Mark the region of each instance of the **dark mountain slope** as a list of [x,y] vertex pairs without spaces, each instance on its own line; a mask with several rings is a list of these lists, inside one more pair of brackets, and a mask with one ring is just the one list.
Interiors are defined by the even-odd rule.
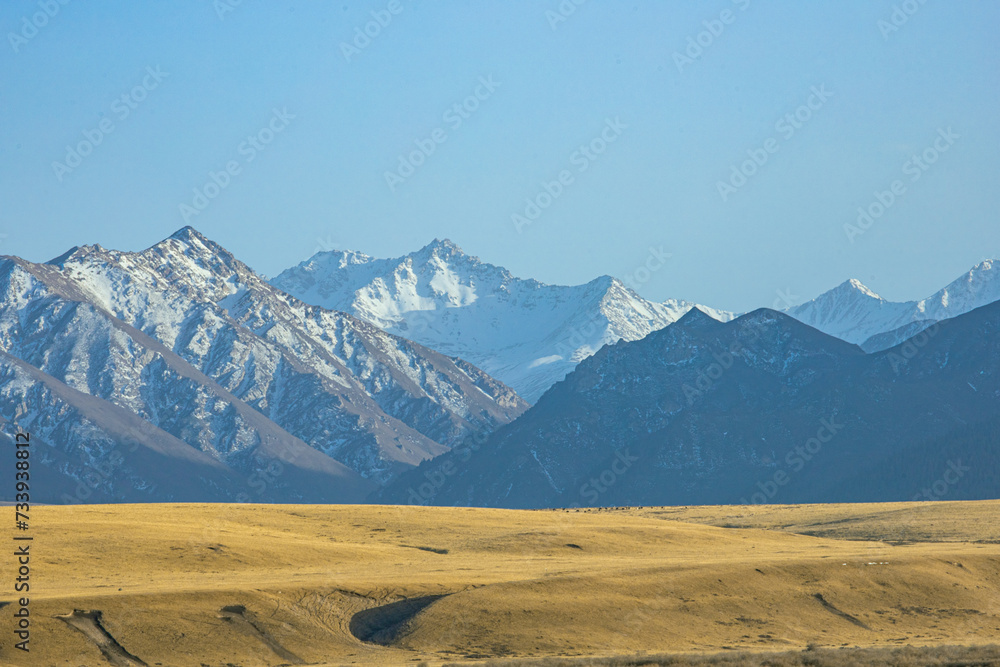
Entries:
[[[472,449],[463,448],[413,470],[376,497],[387,501],[510,507],[763,502],[836,502],[910,499],[945,473],[949,450],[973,467],[952,490],[952,497],[972,498],[997,497],[997,483],[985,475],[1000,450],[991,421],[1000,411],[1000,301],[933,326],[901,345],[872,355],[777,312],[762,309],[723,324],[693,310],[678,322],[635,342],[606,346],[545,394],[526,414]],[[934,443],[950,443],[934,456]]]

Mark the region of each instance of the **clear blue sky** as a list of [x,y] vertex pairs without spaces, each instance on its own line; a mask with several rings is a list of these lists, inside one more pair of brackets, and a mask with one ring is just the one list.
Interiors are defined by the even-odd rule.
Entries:
[[[659,247],[672,256],[638,288],[647,299],[683,298],[737,311],[772,304],[779,289],[805,300],[853,276],[892,300],[925,297],[982,259],[1000,256],[1000,84],[1000,3],[967,1],[709,2],[584,2],[564,21],[554,22],[557,0],[486,2],[273,2],[245,0],[220,18],[217,7],[236,1],[156,2],[71,0],[34,30],[26,26],[47,2],[12,0],[0,5],[0,252],[42,262],[79,243],[140,250],[186,224],[179,208],[232,160],[238,172],[190,223],[269,276],[325,247],[353,248],[378,256],[399,256],[442,236],[518,275],[569,285],[603,274],[630,276]],[[518,232],[511,219],[565,169],[572,180],[538,218]],[[905,188],[883,215],[850,242],[844,228],[898,179]],[[444,139],[413,173],[390,189],[384,174],[434,133]],[[768,158],[743,185],[721,196],[718,184],[753,151]],[[904,164],[929,148],[948,127],[957,135],[914,182]],[[367,45],[345,55],[344,50],[374,13],[392,18]],[[86,133],[102,141],[71,170],[53,168]],[[676,56],[708,29],[700,55],[679,67]],[[602,136],[615,139],[593,160],[574,152]],[[811,100],[814,107],[798,128],[778,122]],[[478,91],[481,97],[463,119],[450,109]],[[914,12],[890,32],[894,3]],[[824,100],[809,95],[822,86],[833,95]],[[295,116],[275,119],[274,108]]]

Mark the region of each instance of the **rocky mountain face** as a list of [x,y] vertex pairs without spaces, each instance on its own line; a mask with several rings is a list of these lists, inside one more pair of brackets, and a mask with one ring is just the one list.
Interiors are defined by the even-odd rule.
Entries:
[[[615,278],[604,276],[579,286],[556,286],[514,277],[507,269],[480,261],[446,240],[437,240],[418,251],[395,259],[376,259],[355,251],[325,251],[275,277],[271,284],[309,304],[350,313],[385,330],[406,337],[445,354],[467,360],[508,385],[530,402],[604,345],[621,340],[635,341],[677,320],[695,305],[684,301],[670,300],[662,303],[648,302]],[[733,314],[698,306],[718,319],[729,320]]]
[[376,485],[310,447],[237,401],[228,405],[256,429],[256,436],[237,454],[223,457],[193,446],[115,403],[74,389],[13,356],[0,351],[0,440],[12,441],[14,432],[26,432],[30,434],[32,470],[31,477],[32,498],[51,503],[85,503],[186,501],[195,502],[232,501],[247,502],[356,502],[374,489]]
[[[263,499],[360,501],[369,490],[425,459],[436,456],[471,434],[491,430],[512,420],[528,406],[514,391],[473,366],[385,332],[350,315],[307,305],[273,287],[225,250],[189,227],[140,253],[110,251],[94,245],[75,249],[43,265],[8,256],[0,261],[0,414],[8,437],[15,428],[30,431],[51,446],[45,450],[64,474],[82,480],[81,466],[107,465],[106,449],[118,450],[126,439],[134,462],[121,464],[124,472],[87,487],[117,500],[133,496],[137,489],[157,489],[150,499],[234,498],[265,476]],[[174,484],[185,465],[207,479],[202,495],[189,493],[190,485]]]
[[784,311],[802,322],[846,341],[858,344],[870,352],[887,349],[904,341],[935,322],[948,319],[1000,300],[1000,262],[986,259],[933,295],[923,300],[904,302],[889,302],[856,280],[852,279],[810,301]]
[[609,345],[584,361],[517,420],[482,441],[470,443],[406,473],[375,497],[387,502],[512,507],[882,501],[995,497],[1000,459],[1000,301],[931,326],[900,345],[872,354],[773,310],[761,309],[724,324],[694,309],[678,321],[637,341]]

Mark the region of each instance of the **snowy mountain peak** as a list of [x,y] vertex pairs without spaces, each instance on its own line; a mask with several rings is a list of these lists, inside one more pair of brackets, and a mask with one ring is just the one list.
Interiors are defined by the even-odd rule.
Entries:
[[191,226],[184,226],[172,234],[167,238],[190,242],[195,239],[201,242],[206,242],[209,240]]
[[456,244],[447,238],[443,239],[435,238],[433,241],[422,248],[418,253],[434,253],[438,252],[450,255],[465,255],[465,252]]
[[857,279],[851,278],[825,294],[832,296],[840,297],[846,294],[858,295],[878,300],[884,300],[880,296]]
[[984,260],[974,266],[965,274],[958,278],[944,289],[954,291],[961,288],[974,291],[986,289],[992,289],[995,285],[1000,284],[1000,263],[996,260]]
[[[272,285],[314,305],[345,311],[388,331],[416,341],[444,354],[468,360],[515,389],[530,402],[538,398],[547,388],[564,377],[580,361],[611,342],[638,339],[677,320],[694,305],[683,301],[648,302],[619,280],[606,275],[577,286],[555,286],[513,276],[507,269],[481,261],[446,239],[438,239],[410,255],[392,259],[369,259],[363,265],[342,261],[320,261],[319,257],[287,270],[271,281]],[[731,314],[705,309],[722,319],[731,319]]]
[[810,301],[791,308],[786,311],[791,316],[826,333],[859,345],[877,336],[881,337],[879,346],[863,345],[866,350],[872,351],[896,344],[934,322],[951,318],[1000,299],[1000,265],[994,260],[985,260],[935,294],[920,301],[898,302],[887,301],[858,281],[852,279]]
[[422,279],[438,283],[462,283],[473,289],[478,285],[504,284],[515,279],[507,270],[502,267],[483,262],[479,257],[465,253],[459,246],[447,239],[437,239],[417,251],[395,260],[381,260],[387,263],[395,263],[400,267],[408,267]]
[[984,260],[964,274],[933,295],[917,303],[917,310],[926,318],[937,320],[946,319],[1000,299],[1000,264],[995,260]]
[[190,226],[185,226],[162,241],[150,247],[146,252],[152,252],[170,247],[180,247],[190,254],[216,256],[234,260],[235,258],[231,253]]

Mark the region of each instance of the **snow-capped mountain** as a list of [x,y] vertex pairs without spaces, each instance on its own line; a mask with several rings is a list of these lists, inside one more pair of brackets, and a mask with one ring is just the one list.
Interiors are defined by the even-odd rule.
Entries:
[[[579,286],[557,286],[515,277],[507,270],[470,256],[448,240],[436,240],[419,251],[394,259],[377,259],[356,251],[324,251],[275,277],[270,283],[309,304],[348,312],[387,331],[414,340],[440,352],[469,361],[516,390],[531,403],[585,359],[607,344],[622,340],[637,340],[679,319],[696,304],[674,300],[658,303],[647,301],[613,277],[603,276]],[[698,306],[722,322],[731,319],[733,314]]]
[[955,317],[1000,299],[1000,261],[986,260],[974,266],[971,270],[928,298],[919,301],[891,302],[884,299],[857,280],[852,279],[810,301],[788,309],[786,313],[802,322],[843,340],[861,345],[866,351],[871,352],[889,348],[918,333],[935,322]]
[[[9,357],[0,367],[0,417],[8,434],[15,428],[30,429],[59,448],[83,447],[85,463],[102,452],[86,434],[98,423],[87,414],[119,415],[121,409],[153,427],[149,446],[177,453],[180,442],[192,448],[200,465],[210,459],[244,476],[258,469],[255,459],[279,459],[288,470],[301,468],[310,481],[280,497],[329,498],[328,483],[361,490],[363,478],[381,483],[401,471],[447,450],[466,436],[507,423],[528,406],[515,392],[468,363],[456,361],[346,314],[308,305],[274,288],[221,247],[188,227],[143,252],[117,252],[93,245],[74,249],[43,265],[12,257],[0,258],[0,348]],[[287,471],[267,488],[290,487],[295,475]],[[123,489],[107,489],[111,497],[122,497]],[[339,494],[340,499],[361,500],[360,495]],[[120,425],[105,428],[107,435],[122,430]],[[41,397],[48,407],[40,408],[33,402]]]

